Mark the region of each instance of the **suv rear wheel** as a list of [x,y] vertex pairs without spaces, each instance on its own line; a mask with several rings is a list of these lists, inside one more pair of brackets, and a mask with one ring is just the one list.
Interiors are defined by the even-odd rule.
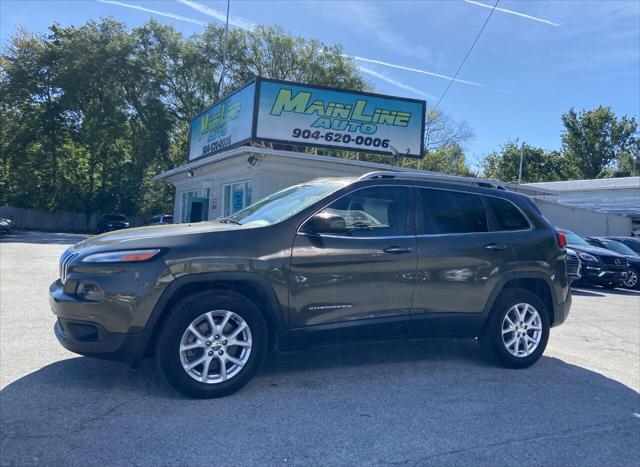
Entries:
[[156,356],[159,369],[172,386],[185,395],[200,398],[212,398],[226,396],[240,389],[251,379],[258,369],[267,350],[267,335],[265,322],[260,312],[254,304],[239,294],[227,291],[216,290],[190,295],[174,305],[157,341]]
[[546,347],[549,338],[550,326],[547,309],[542,301],[533,293],[525,289],[513,288],[503,292],[499,298],[490,317],[481,340],[484,345],[501,365],[510,368],[525,368],[531,366],[540,359]]

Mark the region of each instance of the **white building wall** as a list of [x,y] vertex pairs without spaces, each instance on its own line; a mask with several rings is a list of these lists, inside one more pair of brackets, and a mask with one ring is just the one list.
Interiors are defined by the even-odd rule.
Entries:
[[602,236],[611,235],[628,236],[631,234],[632,224],[631,218],[614,214],[610,214],[564,205],[558,203],[536,199],[536,203],[539,207],[547,219],[556,227],[570,230],[582,236]]
[[[295,157],[279,155],[254,149],[237,153],[225,158],[221,154],[220,159],[192,168],[194,176],[189,179],[185,171],[167,176],[166,180],[174,184],[176,188],[174,211],[176,222],[181,222],[183,218],[181,194],[187,191],[196,191],[198,197],[204,196],[208,187],[210,191],[208,219],[214,219],[223,215],[223,188],[226,184],[245,181],[250,181],[253,187],[252,200],[256,201],[265,196],[292,185],[321,177],[358,176],[374,170],[407,170],[387,165],[299,154]],[[546,218],[555,226],[566,228],[582,235],[631,235],[631,221],[628,217],[565,205],[543,199],[535,199]],[[255,164],[251,165],[248,160],[251,153],[256,157]]]

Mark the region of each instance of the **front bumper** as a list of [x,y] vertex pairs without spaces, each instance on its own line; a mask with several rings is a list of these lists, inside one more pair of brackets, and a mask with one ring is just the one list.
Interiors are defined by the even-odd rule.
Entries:
[[625,281],[627,277],[627,270],[612,270],[605,267],[595,266],[588,264],[583,266],[581,271],[582,275],[579,281],[586,283],[600,284],[621,283]]
[[[153,329],[147,325],[150,315],[164,289],[171,279],[165,266],[161,263],[155,264],[148,263],[145,268],[131,269],[113,269],[108,272],[89,270],[78,271],[79,266],[67,276],[66,287],[59,279],[51,284],[49,291],[49,302],[52,310],[58,319],[54,331],[57,338],[63,347],[78,354],[126,362],[134,367],[143,357]],[[76,294],[74,285],[80,282],[92,282],[99,285],[104,293],[104,299],[97,301],[86,300]]]
[[55,336],[63,347],[72,352],[82,355],[110,360],[122,361],[133,367],[143,358],[148,340],[147,333],[132,334],[126,333],[112,333],[107,331],[99,324],[86,321],[75,321],[58,318],[54,326]]

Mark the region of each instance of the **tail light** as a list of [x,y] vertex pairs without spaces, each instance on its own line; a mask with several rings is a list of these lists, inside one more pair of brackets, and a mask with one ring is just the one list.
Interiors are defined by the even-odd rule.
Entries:
[[560,248],[566,248],[567,244],[567,239],[565,234],[561,232],[556,232],[558,244],[559,244]]

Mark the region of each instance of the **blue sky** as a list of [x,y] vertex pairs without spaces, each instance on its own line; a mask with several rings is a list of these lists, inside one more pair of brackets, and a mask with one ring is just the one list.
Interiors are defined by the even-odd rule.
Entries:
[[[439,106],[454,119],[468,121],[476,136],[466,147],[472,164],[513,137],[549,149],[560,148],[561,114],[571,107],[590,109],[601,104],[611,106],[618,115],[626,114],[638,118],[640,111],[640,1],[550,1],[502,0],[462,70]],[[493,0],[394,1],[379,2],[320,1],[253,1],[231,0],[231,21],[234,27],[250,28],[255,24],[280,25],[289,33],[318,39],[328,44],[341,43],[347,54],[362,58],[356,62],[367,79],[379,92],[402,96],[423,98],[433,105],[441,95],[474,39],[490,11]],[[186,35],[202,31],[205,22],[221,22],[226,5],[225,0],[45,0],[0,0],[0,33],[3,47],[21,24],[31,31],[45,31],[50,24],[79,25],[90,19],[111,16],[124,22],[130,27],[141,25],[151,17],[174,26]]]

